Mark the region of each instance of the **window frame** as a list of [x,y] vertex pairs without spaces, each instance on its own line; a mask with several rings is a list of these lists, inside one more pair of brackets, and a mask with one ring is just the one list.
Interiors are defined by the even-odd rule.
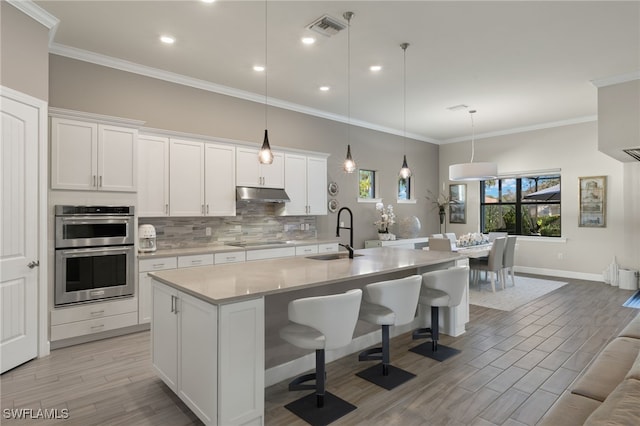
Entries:
[[[486,230],[486,224],[485,211],[487,206],[496,206],[500,208],[507,206],[512,206],[517,214],[515,214],[515,233],[510,230],[494,230],[496,231],[507,232],[511,235],[517,235],[538,238],[562,238],[562,199],[558,200],[541,200],[537,201],[533,200],[523,200],[522,191],[522,183],[523,179],[535,180],[535,192],[539,191],[538,186],[540,180],[557,179],[560,186],[562,178],[560,173],[555,174],[525,174],[517,176],[502,176],[492,180],[498,182],[498,194],[496,202],[486,202],[486,180],[480,181],[480,228],[482,233],[491,232]],[[525,234],[522,229],[523,219],[523,207],[530,206],[538,206],[541,205],[558,205],[559,235],[535,235],[530,232]],[[503,181],[507,180],[515,180],[516,197],[514,201],[503,201]]]

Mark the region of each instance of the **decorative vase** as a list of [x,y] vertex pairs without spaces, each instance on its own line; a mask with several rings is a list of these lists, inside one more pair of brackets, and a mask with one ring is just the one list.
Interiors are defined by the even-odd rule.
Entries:
[[440,223],[441,225],[444,224],[445,218],[445,210],[443,206],[442,205],[439,209],[439,213]]
[[411,216],[402,219],[399,223],[398,232],[399,236],[406,239],[410,238],[414,238],[418,236],[421,229],[421,224],[419,219],[415,216]]

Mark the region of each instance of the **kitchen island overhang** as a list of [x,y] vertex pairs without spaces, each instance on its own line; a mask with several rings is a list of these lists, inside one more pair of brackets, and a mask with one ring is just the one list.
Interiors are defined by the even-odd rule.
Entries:
[[[173,270],[151,273],[153,309],[152,324],[152,359],[154,371],[194,412],[206,424],[264,424],[264,387],[305,371],[313,366],[312,358],[289,347],[277,337],[278,329],[286,323],[286,305],[290,299],[320,294],[332,294],[350,288],[360,288],[369,283],[467,263],[466,257],[456,253],[387,248],[357,250],[361,256],[349,259],[320,260],[302,257],[284,258]],[[464,323],[468,322],[468,301],[459,308],[452,309],[443,320],[449,323],[449,334],[456,335],[464,333]],[[361,328],[346,352],[336,353],[326,360],[335,359],[360,350],[375,343],[375,331]],[[170,356],[167,365],[165,351],[177,356]],[[409,331],[398,328],[397,334]],[[193,318],[203,318],[200,324]]]

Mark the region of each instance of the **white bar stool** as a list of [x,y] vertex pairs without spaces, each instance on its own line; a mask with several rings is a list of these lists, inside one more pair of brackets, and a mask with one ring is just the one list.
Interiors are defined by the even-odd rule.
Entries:
[[384,388],[390,390],[415,377],[415,375],[399,368],[390,365],[389,327],[393,325],[399,326],[411,322],[415,317],[422,280],[421,275],[414,275],[405,278],[385,281],[370,284],[364,287],[363,301],[360,310],[360,319],[370,323],[382,326],[382,346],[366,350],[359,354],[359,361],[380,360],[381,364],[375,365],[358,373],[358,376]]
[[[354,410],[355,406],[330,393],[325,391],[326,374],[325,369],[325,350],[331,350],[346,346],[352,341],[362,297],[362,290],[354,289],[341,294],[303,298],[291,301],[288,305],[288,317],[292,323],[280,329],[280,336],[286,341],[295,346],[305,349],[314,349],[316,353],[316,368],[315,373],[301,375],[289,383],[289,390],[303,390],[314,389],[315,392],[286,405],[285,407],[312,425],[326,425]],[[315,384],[303,384],[311,380],[315,380]]]
[[465,266],[458,266],[443,270],[437,270],[422,274],[422,290],[418,301],[422,309],[431,308],[431,327],[415,330],[412,335],[413,339],[427,338],[431,337],[432,343],[427,342],[410,349],[411,351],[439,361],[443,361],[461,352],[459,350],[438,344],[439,336],[439,307],[455,307],[461,303],[465,288],[468,284],[469,267]]

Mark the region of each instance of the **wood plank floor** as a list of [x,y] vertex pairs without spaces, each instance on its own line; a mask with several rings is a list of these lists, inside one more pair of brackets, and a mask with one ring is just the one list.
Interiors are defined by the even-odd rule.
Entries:
[[[439,363],[406,350],[415,344],[407,333],[392,339],[392,364],[415,373],[417,377],[392,391],[387,391],[353,375],[371,363],[358,363],[356,356],[349,356],[328,364],[328,390],[356,405],[358,409],[338,421],[335,425],[533,425],[612,337],[624,327],[639,311],[621,306],[632,293],[595,282],[559,279],[569,284],[511,312],[471,306],[471,320],[464,335],[457,338],[442,336],[441,343],[461,349],[461,355]],[[0,420],[1,424],[130,425],[178,425],[201,424],[198,420],[153,373],[150,368],[149,331],[51,351],[51,356],[29,362],[0,376],[1,409]],[[301,425],[306,424],[282,407],[306,392],[287,392],[285,382],[266,388],[266,425]],[[65,420],[8,421],[3,415],[6,408],[67,409],[70,417]]]

